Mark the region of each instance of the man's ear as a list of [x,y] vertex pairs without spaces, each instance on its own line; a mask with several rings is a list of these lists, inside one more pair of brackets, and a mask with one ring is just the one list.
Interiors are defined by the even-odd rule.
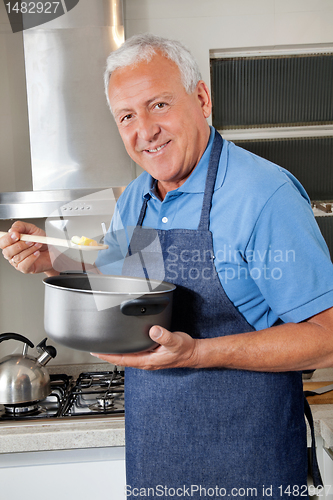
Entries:
[[197,96],[200,102],[203,113],[205,118],[209,117],[211,113],[212,105],[210,93],[208,87],[204,81],[200,80],[197,84],[195,92],[197,93]]

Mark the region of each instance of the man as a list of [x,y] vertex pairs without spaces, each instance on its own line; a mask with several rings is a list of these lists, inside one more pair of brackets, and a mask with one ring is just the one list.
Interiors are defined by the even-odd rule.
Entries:
[[[241,498],[248,496],[280,498],[306,495],[307,467],[305,422],[301,370],[332,366],[333,359],[333,271],[326,246],[316,225],[306,193],[294,177],[284,170],[223,140],[206,122],[211,110],[210,94],[190,54],[180,43],[149,35],[142,35],[129,40],[117,51],[109,56],[105,80],[109,103],[128,154],[147,172],[130,184],[120,200],[106,240],[111,249],[100,253],[96,265],[100,272],[111,274],[117,271],[121,260],[123,274],[141,275],[143,269],[130,267],[127,255],[144,250],[149,257],[145,229],[154,228],[158,234],[165,267],[165,280],[177,284],[171,332],[154,325],[149,334],[159,345],[154,351],[123,355],[97,355],[102,359],[126,367],[126,453],[128,496],[215,498],[226,496]],[[18,240],[18,232],[38,232],[34,226],[14,223],[11,235],[0,240],[5,258],[21,272],[54,272],[46,249],[30,247]],[[118,234],[136,225],[128,247],[123,248]],[[116,260],[111,254],[116,247],[118,252]],[[156,257],[151,248],[151,262]]]

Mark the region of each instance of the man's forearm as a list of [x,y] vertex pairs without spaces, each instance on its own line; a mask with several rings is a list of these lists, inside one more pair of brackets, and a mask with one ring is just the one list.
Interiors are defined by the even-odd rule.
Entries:
[[278,326],[258,331],[209,339],[199,340],[196,351],[197,367],[222,367],[234,369],[242,369],[256,371],[281,371],[315,369],[333,366],[333,310],[327,310],[302,323],[288,323]]

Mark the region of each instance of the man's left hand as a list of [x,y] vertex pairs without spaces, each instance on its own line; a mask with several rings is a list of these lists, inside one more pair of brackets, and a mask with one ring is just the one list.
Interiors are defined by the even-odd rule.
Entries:
[[184,367],[190,367],[195,368],[197,365],[198,350],[197,348],[198,340],[191,337],[185,333],[181,332],[171,332],[159,326],[153,326],[149,332],[150,337],[159,344],[155,349],[138,353],[120,354],[100,354],[92,353],[92,355],[119,366],[127,366],[149,370],[153,370],[169,368]]

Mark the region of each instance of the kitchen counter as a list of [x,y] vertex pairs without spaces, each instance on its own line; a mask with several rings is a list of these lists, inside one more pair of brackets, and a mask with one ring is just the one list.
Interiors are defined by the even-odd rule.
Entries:
[[[0,425],[0,454],[37,451],[116,447],[125,446],[124,417],[114,417],[74,418],[69,419],[28,421],[18,423],[5,422]],[[321,436],[328,447],[333,449],[333,404],[324,404],[320,405],[312,405],[312,410],[316,435]],[[333,368],[316,371],[310,381],[316,382],[333,380]],[[76,377],[87,368],[80,365],[66,367],[66,372]],[[96,365],[89,365],[89,370],[102,371],[111,368],[108,364],[100,363]],[[49,373],[64,373],[64,366],[49,367]]]
[[90,419],[85,419],[53,421],[44,420],[42,424],[41,420],[20,423],[19,425],[10,423],[3,423],[0,427],[0,454],[7,453],[76,449],[83,448],[92,448],[125,446],[124,417],[96,418]]

